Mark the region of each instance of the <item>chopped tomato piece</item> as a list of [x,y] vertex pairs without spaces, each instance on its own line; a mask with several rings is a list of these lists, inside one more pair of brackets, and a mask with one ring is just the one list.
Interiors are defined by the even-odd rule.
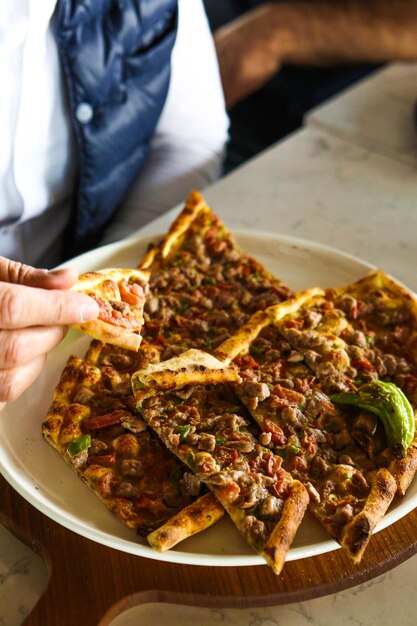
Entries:
[[226,485],[220,489],[217,495],[221,501],[234,502],[239,495],[240,494],[240,490],[239,486],[235,483],[231,483]]
[[329,510],[340,508],[348,504],[351,504],[355,499],[353,495],[350,494],[340,498],[339,501],[336,497],[334,500],[327,500],[326,503],[326,509]]
[[271,438],[274,444],[281,446],[285,445],[286,441],[286,437],[282,429],[276,424],[270,420],[265,420],[264,426],[263,430],[268,433],[271,433]]
[[259,365],[252,356],[248,355],[244,355],[240,357],[238,357],[235,361],[239,368],[245,369],[248,368],[258,369]]
[[136,504],[137,508],[141,508],[146,509],[149,514],[156,517],[162,513],[166,512],[166,506],[161,500],[149,497],[148,495],[139,493],[136,497]]
[[110,466],[115,464],[116,460],[116,454],[117,453],[113,452],[109,454],[98,455],[94,455],[89,457],[88,462],[90,465],[95,464],[105,466]]
[[216,228],[212,227],[213,228],[209,228],[206,232],[206,235],[205,235],[207,239],[212,239],[217,237],[218,235],[218,231]]
[[269,476],[273,477],[278,476],[276,477],[280,477],[280,474],[285,470],[281,470],[282,459],[279,456],[271,454],[268,459],[267,464],[267,472]]
[[289,319],[285,321],[285,326],[288,328],[297,328],[302,326],[304,322],[302,319]]
[[114,325],[129,328],[134,328],[142,325],[142,316],[135,314],[126,302],[122,302],[110,300],[105,300],[92,296],[95,299],[99,306],[99,319]]
[[84,429],[89,430],[95,430],[112,426],[119,423],[122,419],[130,415],[129,412],[119,409],[109,413],[88,418],[82,421],[82,425]]
[[364,301],[358,300],[356,303],[356,305],[352,307],[349,313],[351,318],[355,320],[358,316],[360,311],[365,305]]
[[273,390],[273,394],[277,396],[282,399],[284,399],[290,404],[295,404],[297,405],[305,403],[305,397],[300,393],[291,389],[281,386],[280,384],[276,384]]
[[239,456],[238,452],[234,448],[230,448],[225,446],[219,446],[214,453],[214,457],[216,461],[221,468],[225,467],[232,464],[238,460]]
[[155,337],[154,341],[159,344],[162,345],[164,345],[166,341],[166,339],[163,334],[159,334]]
[[126,302],[135,307],[139,308],[143,306],[145,302],[145,295],[143,287],[137,283],[127,283],[126,281],[122,281],[118,284],[120,293],[121,299]]
[[317,437],[312,433],[312,434],[303,437],[302,441],[303,445],[303,447],[306,451],[312,455],[314,455],[317,453],[318,447]]
[[106,498],[111,497],[118,483],[118,480],[113,471],[110,469],[99,477],[96,483],[96,488],[101,497]]
[[375,370],[375,367],[366,359],[359,359],[352,362],[353,367],[357,369],[362,369],[366,370],[371,371]]
[[284,499],[288,498],[291,492],[291,484],[287,478],[283,476],[281,480],[279,480],[275,483],[273,487],[276,494],[279,498]]

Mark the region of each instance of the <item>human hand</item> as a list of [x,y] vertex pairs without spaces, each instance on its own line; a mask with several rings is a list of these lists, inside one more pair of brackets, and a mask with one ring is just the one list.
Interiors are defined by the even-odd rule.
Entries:
[[6,402],[14,400],[34,381],[45,365],[47,352],[57,345],[67,333],[67,325],[94,319],[98,316],[98,305],[93,299],[84,294],[68,290],[78,278],[77,272],[71,268],[49,271],[32,267],[0,257],[0,411]]
[[214,34],[214,38],[227,109],[260,88],[279,70],[281,62],[279,51],[279,43],[280,35],[276,28],[276,6],[272,8],[275,14],[271,16],[271,8],[267,3],[218,29]]

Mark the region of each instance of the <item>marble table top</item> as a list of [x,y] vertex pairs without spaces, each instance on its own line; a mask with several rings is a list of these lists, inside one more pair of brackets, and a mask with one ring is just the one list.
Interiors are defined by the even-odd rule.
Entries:
[[[284,234],[320,242],[359,257],[383,269],[417,291],[417,245],[417,132],[413,124],[413,108],[417,99],[417,64],[399,64],[387,67],[312,112],[307,118],[304,128],[205,190],[204,196],[231,230],[251,229]],[[207,609],[149,604],[131,609],[113,621],[112,626],[161,625],[170,622],[171,626],[211,625],[250,626],[306,626],[313,623],[322,626],[370,626],[393,623],[399,626],[414,626],[417,607],[414,581],[417,577],[417,555],[389,572],[357,587],[322,598],[274,608],[237,610]],[[0,626],[19,626],[46,584],[47,576],[43,563],[0,525]],[[142,229],[143,234],[163,232],[177,212],[177,207]]]
[[413,166],[417,166],[417,135],[415,131],[417,99],[417,64],[404,63],[394,65],[376,73],[370,80],[361,81],[348,90],[336,96],[310,112],[305,120],[307,125],[325,129],[333,134],[346,138],[350,141],[396,160]]

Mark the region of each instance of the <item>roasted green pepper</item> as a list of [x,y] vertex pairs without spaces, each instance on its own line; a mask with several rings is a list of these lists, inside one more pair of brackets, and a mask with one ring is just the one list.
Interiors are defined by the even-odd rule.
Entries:
[[337,403],[353,405],[374,413],[381,419],[389,445],[397,456],[404,457],[413,440],[415,432],[415,420],[413,408],[400,388],[392,383],[380,381],[373,381],[362,385],[356,392],[343,392],[331,396],[331,400]]
[[189,434],[191,429],[190,426],[191,425],[186,425],[178,427],[179,438],[180,442],[184,442]]
[[70,443],[67,449],[69,456],[73,457],[83,451],[88,449],[91,445],[91,434],[84,434]]

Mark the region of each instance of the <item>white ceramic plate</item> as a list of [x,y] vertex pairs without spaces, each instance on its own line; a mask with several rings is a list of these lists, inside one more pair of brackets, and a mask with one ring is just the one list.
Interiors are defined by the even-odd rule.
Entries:
[[[85,537],[107,546],[144,557],[194,565],[237,566],[262,564],[263,560],[247,546],[229,520],[225,518],[208,530],[187,540],[169,552],[162,554],[152,550],[134,531],[124,526],[113,514],[109,512],[41,436],[40,427],[49,407],[53,391],[70,354],[84,355],[89,343],[89,338],[71,330],[62,344],[51,352],[44,372],[18,400],[9,404],[0,415],[0,471],[13,487],[36,508],[60,524]],[[249,254],[256,257],[271,271],[295,290],[316,286],[325,287],[341,285],[361,277],[372,268],[369,264],[325,246],[297,239],[268,234],[239,232],[236,236],[239,245]],[[106,246],[76,258],[71,262],[80,272],[107,267],[136,267],[151,237],[139,237]],[[307,514],[286,559],[291,560],[304,558],[333,550],[340,547],[325,534],[314,519]],[[414,481],[404,499],[392,507],[379,526],[378,531],[391,524],[412,510],[417,504],[417,481]]]

